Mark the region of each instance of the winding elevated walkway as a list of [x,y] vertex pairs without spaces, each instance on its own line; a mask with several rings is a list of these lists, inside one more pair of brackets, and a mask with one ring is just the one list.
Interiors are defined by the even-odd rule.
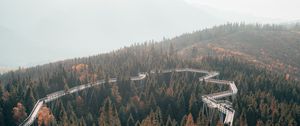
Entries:
[[[218,110],[226,115],[224,122],[224,124],[226,124],[232,126],[234,117],[235,111],[232,107],[231,102],[222,100],[217,100],[219,99],[230,96],[236,95],[237,91],[238,91],[234,83],[235,82],[230,81],[211,79],[212,78],[219,75],[219,73],[217,72],[211,72],[203,70],[198,69],[186,68],[183,68],[179,69],[172,69],[157,71],[150,71],[150,73],[139,73],[138,76],[134,76],[129,79],[132,81],[137,81],[145,79],[149,74],[152,74],[157,72],[160,73],[181,72],[190,72],[206,74],[205,76],[199,78],[199,81],[204,81],[210,83],[215,83],[217,84],[228,85],[230,90],[221,92],[205,95],[202,96],[202,101],[206,104],[207,104],[209,108],[218,109]],[[38,100],[35,105],[29,116],[19,125],[21,126],[28,126],[32,125],[34,121],[37,117],[38,112],[42,106],[44,104],[55,100],[63,96],[84,90],[95,86],[104,84],[106,80],[99,80],[99,81],[92,83],[90,83],[73,87],[67,90],[63,90],[48,94],[47,96]],[[117,81],[117,79],[116,78],[112,78],[108,80],[109,83],[113,83]]]

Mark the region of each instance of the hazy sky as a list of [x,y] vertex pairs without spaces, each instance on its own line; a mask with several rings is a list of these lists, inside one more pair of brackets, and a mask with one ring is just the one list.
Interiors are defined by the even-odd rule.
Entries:
[[242,14],[246,14],[255,16],[260,17],[264,17],[268,18],[279,19],[285,21],[295,20],[299,20],[300,16],[300,1],[298,0],[185,0],[190,3],[200,5],[204,5],[215,8],[220,10],[224,10],[228,11],[235,12]]
[[186,32],[190,32],[204,28],[228,22],[267,22],[276,23],[280,22],[298,20],[300,16],[300,7],[296,8],[300,3],[295,0],[233,0],[0,0],[0,66],[8,66],[12,67],[23,66],[30,66],[69,58],[87,56],[111,51],[137,42],[141,42],[152,39],[159,40],[165,37],[172,37]]

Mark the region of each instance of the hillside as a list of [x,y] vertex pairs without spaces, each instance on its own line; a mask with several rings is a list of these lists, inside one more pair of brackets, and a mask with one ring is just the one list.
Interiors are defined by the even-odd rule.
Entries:
[[[236,97],[222,99],[232,101],[235,112],[234,126],[243,125],[285,125],[296,126],[300,124],[300,86],[298,81],[286,78],[285,74],[272,71],[279,71],[274,69],[264,69],[265,65],[277,58],[281,62],[296,66],[299,61],[296,52],[300,50],[297,46],[299,38],[293,27],[288,29],[277,26],[236,25],[228,24],[183,35],[160,42],[149,42],[130,46],[108,53],[88,57],[66,60],[15,71],[0,76],[0,126],[11,126],[20,124],[29,114],[37,100],[44,97],[48,94],[61,90],[66,91],[75,86],[94,82],[102,79],[117,78],[116,83],[107,83],[80,92],[65,96],[59,99],[44,105],[40,111],[34,125],[77,125],[82,126],[99,125],[150,126],[158,126],[165,125],[172,126],[197,125],[201,126],[212,125],[220,125],[219,112],[213,113],[212,118],[205,112],[201,96],[214,92],[226,90],[225,86],[209,85],[204,81],[199,82],[197,78],[202,75],[189,73],[171,73],[163,75],[155,74],[139,82],[131,82],[129,76],[135,76],[140,72],[147,72],[154,70],[189,67],[221,72],[218,79],[233,80],[238,88],[238,93]],[[259,55],[262,48],[270,59]],[[286,62],[288,56],[292,57]],[[254,64],[251,60],[257,60]]]
[[[190,57],[198,59],[204,56],[216,56],[220,57],[229,56],[237,57],[238,59],[243,60],[269,70],[279,72],[283,74],[292,75],[298,79],[299,79],[300,75],[300,34],[299,27],[297,30],[297,27],[287,28],[285,26],[275,25],[274,26],[270,25],[258,25],[228,24],[223,26],[194,33],[181,36],[169,41],[175,41],[178,46],[179,54],[185,57]],[[181,44],[186,42],[186,41],[190,43],[186,45]],[[184,38],[185,40],[181,40]]]

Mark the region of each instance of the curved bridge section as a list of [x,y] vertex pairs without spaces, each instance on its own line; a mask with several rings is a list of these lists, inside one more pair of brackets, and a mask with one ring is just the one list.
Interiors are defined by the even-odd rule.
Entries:
[[[221,112],[226,115],[224,122],[224,124],[226,124],[232,126],[234,117],[235,111],[232,107],[231,102],[222,100],[217,100],[225,97],[232,96],[236,95],[237,91],[238,91],[234,82],[230,81],[211,79],[212,78],[219,75],[219,73],[217,72],[211,72],[203,70],[188,68],[184,68],[180,69],[172,69],[157,71],[150,71],[150,73],[139,73],[138,76],[130,77],[131,81],[137,81],[145,79],[149,74],[158,73],[184,72],[190,72],[207,74],[204,76],[199,78],[199,81],[204,81],[210,83],[215,83],[217,84],[228,85],[230,90],[216,93],[214,93],[202,96],[202,101],[210,108],[217,109]],[[67,90],[63,90],[59,91],[49,94],[45,97],[38,100],[30,114],[20,125],[21,126],[28,126],[32,125],[37,116],[38,113],[43,104],[53,101],[63,96],[84,90],[95,86],[100,85],[105,83],[105,80],[100,80],[94,83],[90,83],[83,85],[76,86]],[[117,82],[117,78],[112,78],[107,82],[112,83]]]

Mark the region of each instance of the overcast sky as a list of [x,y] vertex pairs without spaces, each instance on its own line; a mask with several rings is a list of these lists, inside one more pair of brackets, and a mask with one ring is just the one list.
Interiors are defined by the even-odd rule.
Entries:
[[0,0],[0,66],[18,67],[19,66],[31,66],[64,59],[69,58],[93,55],[109,51],[133,44],[137,42],[142,42],[153,39],[160,40],[164,37],[172,37],[186,32],[190,32],[204,28],[229,22],[246,22],[277,23],[298,20],[300,16],[300,3],[296,0]]
[[299,20],[300,16],[300,0],[185,0],[189,3],[196,5],[203,5],[211,7],[219,10],[223,10],[241,14],[250,15],[258,17],[262,17],[275,19],[279,19],[283,21]]

